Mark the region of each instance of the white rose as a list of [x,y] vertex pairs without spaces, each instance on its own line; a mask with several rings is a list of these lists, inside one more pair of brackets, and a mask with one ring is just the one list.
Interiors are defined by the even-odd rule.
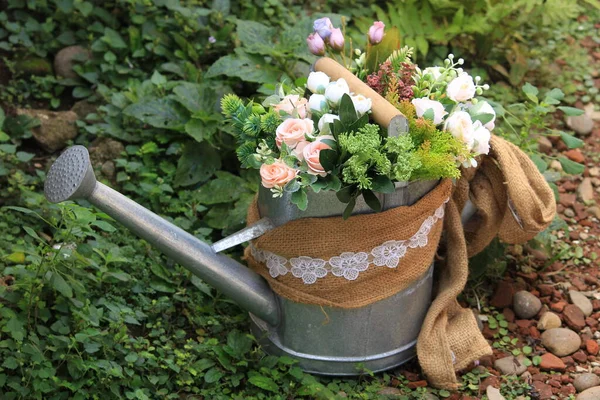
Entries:
[[472,77],[466,73],[461,73],[458,77],[454,79],[448,84],[447,89],[447,94],[450,99],[457,102],[467,101],[475,96],[476,90],[475,84]]
[[483,154],[488,154],[490,149],[489,143],[491,136],[490,131],[486,127],[482,125],[480,121],[476,121],[473,125],[474,133],[474,142],[472,150],[476,155]]
[[444,129],[449,132],[455,137],[465,143],[470,150],[473,147],[474,139],[474,128],[473,123],[470,116],[467,112],[463,111],[457,111],[449,115],[446,121]]
[[323,72],[311,72],[308,77],[307,87],[312,93],[323,94],[330,82],[330,78]]
[[329,124],[333,122],[335,120],[340,120],[339,116],[332,114],[324,114],[320,119],[318,123],[318,128],[320,132],[321,135],[325,135],[330,133],[330,129]]
[[359,94],[359,95],[350,96],[353,103],[355,109],[359,117],[371,110],[372,103],[371,99]]
[[436,126],[442,123],[444,116],[448,114],[445,110],[443,105],[440,102],[426,98],[415,98],[410,102],[415,106],[415,110],[418,117],[422,117],[429,109],[433,109],[434,117],[433,121]]
[[313,111],[322,113],[328,111],[329,109],[326,97],[324,95],[318,94],[312,94],[309,99],[309,108]]
[[330,83],[327,87],[325,91],[325,96],[331,105],[338,105],[341,99],[344,94],[349,94],[350,91],[347,83],[342,77],[338,80]]
[[469,113],[474,116],[484,114],[492,114],[493,116],[492,120],[483,125],[486,128],[490,131],[494,129],[496,116],[495,111],[489,103],[485,101],[480,101],[476,104],[469,108]]
[[441,67],[428,67],[423,70],[423,74],[426,75],[428,74],[432,76],[435,82],[436,81],[441,77]]

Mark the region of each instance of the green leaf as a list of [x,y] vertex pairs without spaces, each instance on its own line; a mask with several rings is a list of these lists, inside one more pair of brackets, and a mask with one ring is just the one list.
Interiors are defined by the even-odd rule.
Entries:
[[156,86],[163,86],[167,83],[167,79],[164,75],[160,74],[157,70],[155,70],[151,78],[151,82]]
[[303,189],[292,193],[291,198],[291,202],[296,205],[299,209],[303,211],[306,210],[308,202],[306,191]]
[[206,372],[204,379],[206,383],[212,383],[216,382],[222,378],[223,374],[223,373],[218,370],[219,369],[213,368]]
[[584,141],[575,137],[574,136],[562,131],[559,132],[561,138],[567,147],[570,149],[583,147],[585,143],[584,142]]
[[158,128],[180,131],[184,130],[185,125],[189,119],[187,111],[176,101],[172,99],[164,98],[159,99],[155,98],[146,100],[130,105],[123,110],[123,114],[137,119],[142,122]]
[[10,317],[5,327],[9,334],[17,341],[23,341],[25,334],[25,329],[24,325],[18,317],[19,316],[15,315]]
[[109,45],[111,47],[117,49],[126,49],[128,44],[122,39],[121,35],[117,31],[107,27],[105,27],[104,31],[104,35],[102,41]]
[[237,27],[237,32],[239,40],[244,44],[245,50],[251,53],[256,53],[266,55],[271,55],[273,52],[273,44],[272,46],[273,39],[276,35],[276,31],[275,28],[267,26],[257,22],[248,20],[239,19],[236,21]]
[[252,349],[252,340],[247,333],[243,333],[237,330],[233,330],[228,334],[227,339],[227,346],[232,350],[232,356],[236,356],[237,358],[241,358]]
[[348,203],[346,207],[343,212],[342,216],[344,220],[348,219],[351,215],[356,203],[356,197],[352,197]]
[[564,106],[562,106],[557,107],[557,108],[565,113],[565,115],[570,116],[579,116],[583,114],[585,112],[582,110],[577,108]]
[[566,173],[576,175],[581,174],[585,170],[585,166],[579,163],[577,163],[565,157],[561,156],[558,160]]
[[173,89],[173,93],[176,95],[176,99],[187,109],[192,113],[202,112],[200,111],[209,112],[213,110],[217,101],[217,96],[215,90],[208,86],[186,82],[179,85]]
[[223,203],[231,203],[238,200],[242,194],[248,191],[245,186],[246,182],[244,179],[225,171],[218,171],[216,174],[218,178],[208,182],[201,186],[199,190],[194,194],[194,198],[201,204],[208,205]]
[[431,121],[433,121],[435,117],[434,109],[430,108],[423,113],[422,117]]
[[538,100],[537,96],[539,92],[537,88],[529,83],[528,81],[522,88],[523,91],[527,97],[535,103],[537,104]]
[[0,107],[0,132],[4,124],[4,122],[6,118],[4,110]]
[[341,122],[345,127],[355,122],[358,118],[355,108],[350,96],[348,94],[344,94],[341,99],[339,107],[339,115]]
[[549,104],[551,104],[550,102],[546,101],[549,98],[559,101],[563,100],[565,95],[564,94],[561,90],[557,88],[553,88],[552,90],[547,93],[546,92],[546,97],[545,101]]
[[381,175],[376,175],[372,180],[372,189],[374,192],[387,193],[391,193],[395,192],[395,188],[394,184],[387,176]]
[[[297,191],[300,190],[301,186],[298,181],[298,179],[294,179],[290,181],[289,181],[283,188],[285,192],[289,192],[292,193]],[[312,185],[316,185],[316,183]]]
[[381,211],[382,207],[380,202],[376,195],[370,190],[363,190],[362,193],[364,199],[367,205],[372,209],[377,212]]
[[221,75],[238,78],[246,82],[252,82],[270,84],[275,84],[278,82],[280,73],[277,69],[267,63],[264,63],[264,60],[259,62],[254,60],[247,54],[229,55],[222,57],[211,65],[204,76],[208,79]]
[[325,149],[320,151],[319,156],[319,161],[326,172],[332,171],[336,166],[338,158],[338,153],[333,150]]
[[85,1],[77,5],[78,10],[79,10],[84,17],[85,17],[89,16],[92,12],[94,7],[90,2]]
[[355,190],[354,186],[346,186],[337,191],[336,195],[339,201],[343,203],[347,203],[351,201],[351,200],[354,196],[354,192]]
[[214,147],[201,144],[196,142],[192,142],[185,145],[183,153],[178,163],[177,170],[175,174],[174,186],[189,186],[200,182],[204,182],[210,178],[217,170],[221,168],[221,161],[219,155]]
[[472,116],[472,120],[475,121],[480,121],[482,125],[484,125],[493,120],[495,116],[493,115],[495,114],[486,113],[483,113]]
[[247,380],[252,384],[262,389],[270,391],[274,393],[279,393],[279,387],[271,378],[260,375],[254,375]]
[[539,154],[533,154],[529,155],[530,158],[534,163],[540,172],[542,173],[546,171],[548,167],[547,164],[542,158]]
[[72,95],[73,97],[78,99],[82,98],[86,98],[92,95],[93,91],[89,88],[81,86],[78,86],[73,89]]
[[48,272],[47,277],[49,281],[53,288],[59,292],[64,296],[69,298],[73,296],[72,288],[59,273],[53,272]]
[[2,367],[12,370],[16,369],[19,365],[17,359],[11,356],[5,359],[2,365]]

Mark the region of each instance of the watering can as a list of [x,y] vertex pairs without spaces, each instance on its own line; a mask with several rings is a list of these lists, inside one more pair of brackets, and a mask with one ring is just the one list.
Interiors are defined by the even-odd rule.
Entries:
[[[48,173],[44,190],[47,200],[54,203],[77,199],[85,199],[202,279],[228,296],[249,312],[252,332],[267,353],[287,356],[297,359],[301,368],[307,372],[325,375],[358,375],[366,369],[375,372],[398,366],[414,357],[416,340],[431,300],[433,276],[433,265],[407,288],[390,297],[361,308],[345,309],[298,303],[277,295],[262,277],[220,252],[260,236],[273,228],[299,218],[334,216],[342,215],[345,205],[338,200],[334,192],[308,193],[308,207],[303,212],[291,203],[288,192],[281,198],[274,199],[269,190],[261,187],[258,194],[258,207],[262,219],[234,234],[211,245],[200,240],[116,191],[96,180],[87,149],[82,146],[73,146],[65,151],[55,162]],[[353,92],[363,94],[373,100],[373,118],[393,136],[407,131],[407,120],[395,108],[348,71],[332,60],[323,58],[314,65],[315,70],[325,71],[332,79],[345,78]],[[396,192],[388,194],[378,194],[383,210],[413,204],[437,185],[437,181],[396,182]],[[360,196],[357,202],[353,214],[373,212]],[[463,220],[475,212],[470,205],[463,213]]]

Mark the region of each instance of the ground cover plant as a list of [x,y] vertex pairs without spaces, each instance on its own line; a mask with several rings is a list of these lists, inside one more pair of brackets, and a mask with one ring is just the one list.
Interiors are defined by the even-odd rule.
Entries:
[[[585,110],[591,120],[598,100],[599,12],[594,1],[573,2],[566,11],[556,12],[558,2],[511,1],[493,6],[460,7],[457,2],[406,2],[397,8],[341,1],[305,5],[288,0],[244,1],[158,1],[0,0],[0,393],[5,399],[131,398],[408,398],[486,398],[486,381],[508,398],[576,395],[571,374],[578,367],[593,371],[594,313],[579,327],[566,304],[568,288],[591,293],[597,291],[598,213],[598,125],[582,126],[557,108],[559,101]],[[275,92],[277,82],[293,82],[307,74],[315,58],[305,47],[313,20],[326,14],[338,27],[345,18],[348,38],[365,45],[365,32],[374,18],[399,29],[422,65],[440,64],[449,52],[471,61],[463,67],[494,83],[486,96],[498,112],[497,124],[508,138],[529,152],[549,181],[555,183],[561,219],[533,244],[506,248],[499,244],[473,263],[473,281],[465,291],[464,302],[481,312],[486,336],[495,347],[495,359],[505,354],[522,355],[531,362],[532,379],[494,375],[493,360],[462,373],[463,388],[455,393],[427,388],[415,362],[385,373],[364,375],[355,379],[320,378],[303,373],[291,359],[267,356],[247,330],[248,317],[239,307],[84,202],[49,205],[41,192],[48,165],[64,145],[75,143],[89,146],[97,174],[102,180],[200,238],[212,242],[240,228],[261,179],[255,171],[241,170],[235,151],[234,130],[225,124],[218,103],[229,92],[245,99],[262,100]],[[584,339],[583,359],[576,351],[565,367],[552,374],[541,373],[541,359],[548,354],[533,330],[534,320],[518,325],[511,318],[512,305],[493,295],[497,284],[530,290]],[[505,15],[520,14],[519,24],[495,17],[500,7]],[[55,62],[55,56],[71,45],[71,55]],[[525,78],[537,86],[522,86]]]

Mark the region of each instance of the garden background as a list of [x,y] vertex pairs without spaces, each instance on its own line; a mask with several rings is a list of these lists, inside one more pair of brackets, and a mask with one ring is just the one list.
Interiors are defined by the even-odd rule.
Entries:
[[[56,399],[401,398],[405,399],[486,398],[484,382],[492,377],[505,398],[543,398],[546,386],[559,398],[575,395],[571,377],[552,387],[552,373],[535,381],[503,375],[486,363],[461,373],[463,386],[457,394],[425,387],[416,362],[375,375],[367,371],[357,379],[320,378],[303,373],[290,358],[267,356],[247,332],[248,316],[234,303],[84,202],[51,205],[43,198],[43,183],[48,167],[68,143],[88,146],[98,178],[208,243],[240,229],[260,181],[256,171],[241,170],[235,154],[235,140],[220,115],[219,100],[226,92],[259,100],[273,93],[277,83],[305,77],[316,57],[310,54],[305,43],[314,19],[327,15],[337,25],[346,20],[346,34],[356,45],[365,47],[367,29],[375,19],[400,29],[403,44],[413,46],[419,65],[439,64],[450,52],[466,60],[465,68],[493,87],[485,93],[498,113],[496,134],[500,133],[529,153],[556,193],[560,218],[530,245],[507,247],[497,242],[471,262],[471,280],[462,300],[484,316],[484,332],[497,352],[528,358],[530,368],[537,368],[544,351],[530,328],[515,325],[498,295],[520,288],[532,289],[551,308],[572,285],[584,293],[598,287],[598,206],[600,131],[598,125],[600,42],[600,5],[599,1],[523,0],[406,0],[377,5],[361,0],[298,2],[287,0],[227,1],[120,0],[114,1],[50,0],[1,0],[0,5],[0,389],[3,399]],[[594,368],[595,356],[588,351],[584,359],[571,366]],[[582,116],[568,117],[558,103],[585,110]],[[540,286],[550,281],[557,293],[546,296]]]

